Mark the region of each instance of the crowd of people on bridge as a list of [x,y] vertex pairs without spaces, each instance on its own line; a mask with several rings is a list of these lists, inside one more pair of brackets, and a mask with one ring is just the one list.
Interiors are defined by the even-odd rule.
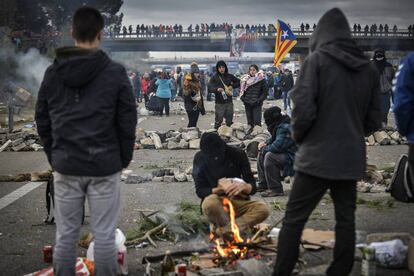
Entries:
[[[231,35],[233,29],[244,29],[248,33],[255,34],[259,36],[274,36],[276,32],[276,28],[274,24],[238,24],[234,25],[230,23],[214,24],[216,23],[201,23],[185,27],[181,24],[167,25],[162,24],[158,25],[150,25],[138,24],[134,27],[133,25],[125,26],[111,26],[105,30],[110,37],[159,37],[206,36],[213,32],[224,32],[227,36]],[[351,28],[352,35],[363,36],[391,36],[399,35],[399,29],[397,25],[393,25],[392,29],[388,24],[378,24],[380,25],[374,24],[362,26],[360,24],[354,24]],[[299,35],[304,35],[311,34],[318,25],[314,22],[312,26],[308,23],[301,23],[300,27],[291,29]],[[414,36],[414,25],[409,25],[407,29],[403,29],[403,33],[405,33],[409,36]],[[287,25],[291,28],[290,24]]]

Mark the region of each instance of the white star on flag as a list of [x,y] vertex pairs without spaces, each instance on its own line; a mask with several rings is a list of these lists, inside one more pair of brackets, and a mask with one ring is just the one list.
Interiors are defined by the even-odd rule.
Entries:
[[287,30],[282,32],[284,33],[281,35],[284,40],[288,37],[289,37],[288,32]]

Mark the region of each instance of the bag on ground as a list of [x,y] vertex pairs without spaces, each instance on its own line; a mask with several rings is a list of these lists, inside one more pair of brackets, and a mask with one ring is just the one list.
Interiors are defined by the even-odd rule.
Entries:
[[390,184],[386,191],[391,193],[392,197],[399,201],[408,203],[409,202],[414,202],[414,181],[409,177],[409,173],[408,158],[407,154],[402,154],[396,163],[393,176]]

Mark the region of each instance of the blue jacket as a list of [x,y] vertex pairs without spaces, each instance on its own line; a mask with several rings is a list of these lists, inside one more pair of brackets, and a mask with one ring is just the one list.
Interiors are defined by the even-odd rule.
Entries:
[[266,142],[267,146],[265,146],[263,150],[265,155],[268,152],[286,154],[286,160],[284,166],[283,176],[293,176],[294,172],[293,167],[294,159],[297,148],[295,143],[292,138],[292,133],[290,124],[287,122],[283,122],[276,127],[272,134],[272,138],[271,138]]
[[407,56],[399,67],[399,70],[396,75],[394,90],[394,112],[397,126],[398,130],[402,135],[407,137],[409,143],[414,143],[414,53]]
[[157,86],[156,96],[160,98],[171,98],[171,93],[172,85],[171,80],[167,79],[157,79],[156,83],[155,83]]

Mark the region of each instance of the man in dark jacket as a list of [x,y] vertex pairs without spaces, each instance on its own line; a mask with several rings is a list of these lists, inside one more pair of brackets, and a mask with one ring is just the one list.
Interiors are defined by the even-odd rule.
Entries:
[[394,88],[394,112],[398,131],[403,135],[407,137],[409,146],[408,155],[409,170],[411,181],[414,181],[414,53],[407,56],[399,67],[399,71],[396,75],[396,85]]
[[289,199],[282,228],[279,236],[277,261],[273,275],[290,275],[298,258],[301,233],[308,218],[328,189],[333,200],[336,217],[334,259],[327,271],[327,275],[348,275],[352,269],[354,257],[355,239],[356,181],[364,177],[366,164],[366,149],[364,137],[380,127],[379,76],[377,71],[352,39],[348,22],[341,10],[336,8],[327,12],[320,20],[310,40],[310,54],[306,59],[301,69],[298,82],[292,92],[294,107],[292,115],[293,138],[299,145],[295,158],[294,168],[296,173]]
[[[256,192],[256,186],[255,182],[246,153],[240,149],[226,145],[224,141],[215,133],[206,133],[201,136],[200,146],[201,150],[195,155],[193,163],[193,175],[197,196],[202,199],[202,208],[203,214],[207,216],[208,220],[219,227],[224,227],[224,233],[228,229],[229,216],[224,210],[222,201],[224,197],[228,197],[234,206],[237,219],[237,224],[241,230],[251,227],[265,220],[269,214],[269,210],[265,203],[261,202],[250,201],[248,197]],[[230,183],[229,185],[224,185]]]
[[286,69],[281,75],[281,86],[282,94],[284,105],[284,111],[287,111],[287,109],[291,110],[290,97],[289,93],[291,89],[292,89],[294,85],[294,81],[293,76],[289,69]]
[[216,74],[211,78],[209,82],[208,87],[209,92],[215,94],[215,128],[218,129],[221,125],[223,121],[223,117],[226,121],[226,125],[230,127],[233,123],[233,114],[234,112],[232,98],[233,93],[233,89],[240,87],[240,80],[233,75],[229,73],[226,63],[223,61],[218,61],[216,65]]
[[380,75],[380,88],[382,117],[382,126],[386,128],[388,121],[388,117],[390,106],[390,102],[392,94],[392,81],[394,77],[394,70],[391,64],[386,60],[385,51],[382,49],[376,49],[374,52],[373,61]]
[[291,134],[290,118],[286,115],[281,114],[281,109],[276,106],[268,109],[264,112],[264,119],[269,131],[272,135],[270,139],[264,143],[259,144],[259,151],[260,149],[257,165],[259,180],[259,186],[257,190],[262,192],[262,197],[271,197],[284,195],[282,181],[285,176],[293,176],[293,169],[294,157],[296,150],[296,146]]
[[95,261],[95,275],[117,275],[117,249],[115,245],[115,232],[120,209],[120,171],[127,167],[132,158],[135,139],[135,128],[137,120],[136,105],[132,88],[125,69],[120,65],[114,62],[99,48],[102,29],[104,24],[103,17],[96,9],[85,6],[77,10],[73,18],[73,35],[76,46],[57,49],[55,61],[46,71],[38,96],[35,115],[38,132],[43,143],[48,160],[55,172],[54,176],[56,231],[56,242],[53,259],[55,275],[75,275],[76,247],[79,238],[84,202],[87,196],[91,215],[91,225],[95,243],[94,257]]

